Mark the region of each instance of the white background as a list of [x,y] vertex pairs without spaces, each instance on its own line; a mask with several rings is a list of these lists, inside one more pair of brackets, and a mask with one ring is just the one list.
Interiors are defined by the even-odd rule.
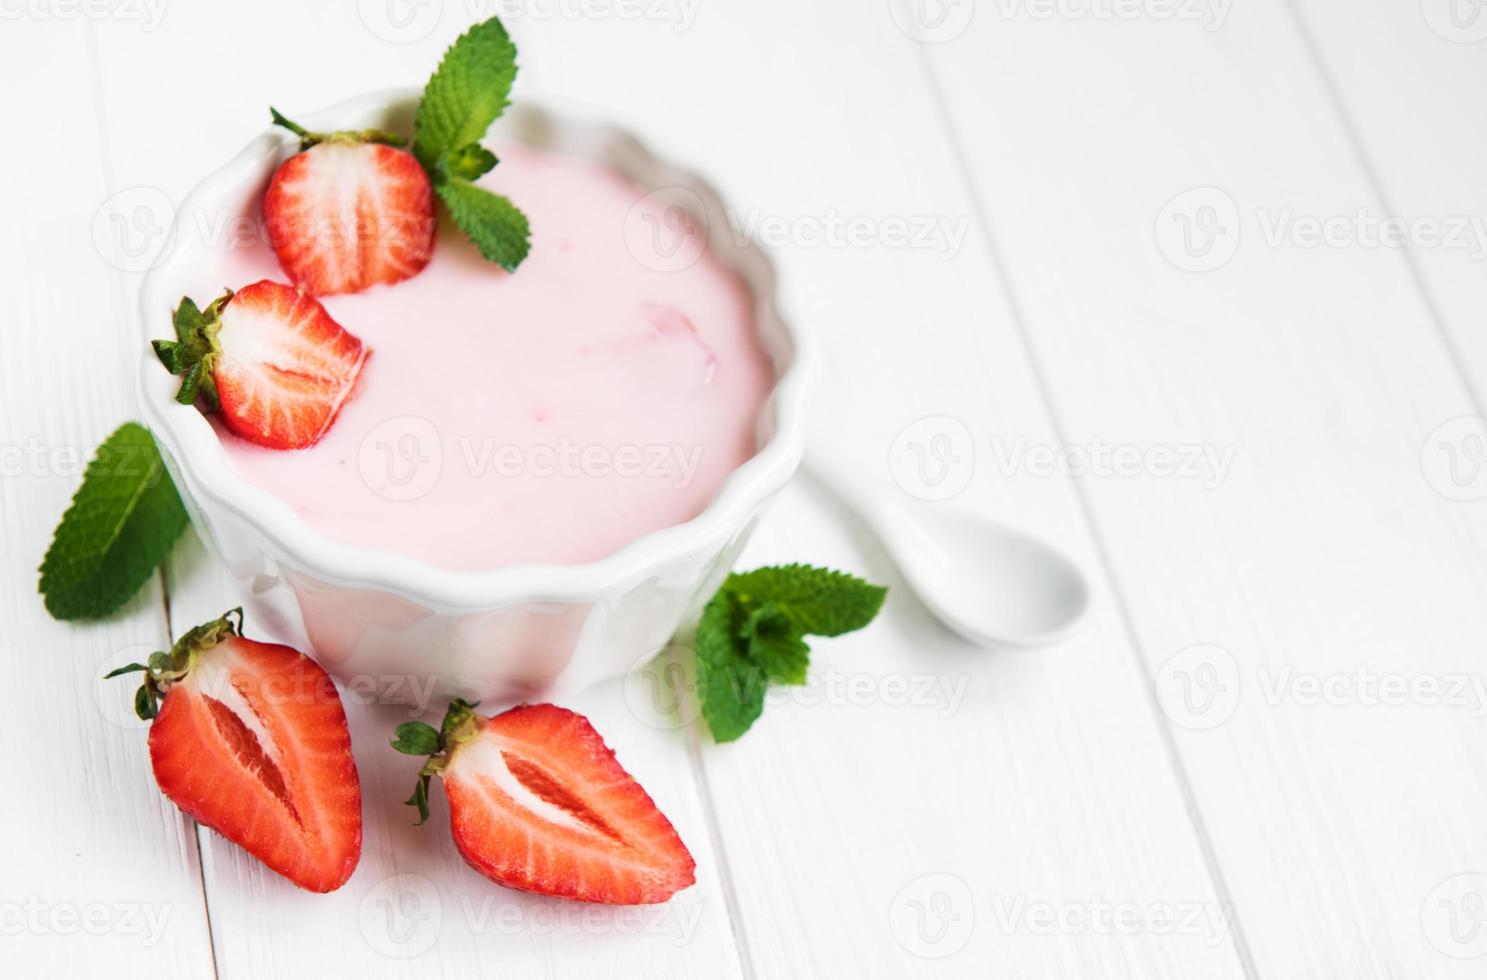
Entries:
[[[302,2],[0,0],[0,78],[6,135],[0,165],[0,640],[8,666],[0,758],[0,972],[22,977],[811,977],[1468,978],[1487,970],[1487,765],[1481,688],[1487,606],[1487,453],[1479,416],[1487,373],[1486,181],[1487,13],[1470,1],[1332,0],[903,0],[607,0]],[[142,730],[98,675],[237,601],[232,589],[189,535],[160,577],[116,619],[79,627],[50,622],[35,594],[36,569],[86,453],[134,410],[137,281],[175,201],[263,127],[270,102],[292,115],[383,86],[420,84],[464,25],[502,11],[523,52],[516,96],[581,106],[637,128],[660,150],[714,178],[746,227],[778,248],[790,316],[820,338],[825,364],[812,453],[849,459],[886,488],[930,492],[911,464],[925,451],[951,501],[1038,532],[1077,555],[1094,580],[1093,614],[1077,639],[1041,653],[982,652],[941,631],[900,581],[869,531],[803,477],[760,530],[743,565],[798,559],[846,567],[893,587],[885,613],[871,631],[816,644],[813,686],[773,700],[753,732],[726,748],[645,723],[620,684],[575,699],[676,823],[699,861],[698,885],[658,912],[582,910],[497,889],[463,866],[447,836],[441,793],[430,826],[414,829],[403,805],[416,763],[384,748],[397,709],[350,705],[366,799],[366,852],[351,882],[333,896],[304,895],[180,814],[153,789]],[[1401,217],[1413,244],[1380,241],[1378,219]],[[942,229],[905,243],[903,227]]]

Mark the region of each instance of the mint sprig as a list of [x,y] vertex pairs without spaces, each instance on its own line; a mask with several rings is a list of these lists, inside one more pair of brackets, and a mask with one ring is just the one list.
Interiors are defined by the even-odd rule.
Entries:
[[431,170],[441,154],[478,142],[509,104],[509,94],[517,74],[516,48],[499,18],[494,17],[472,27],[449,48],[426,86],[415,116],[414,155]]
[[499,19],[494,17],[467,30],[450,48],[426,86],[415,116],[414,154],[428,174],[435,191],[453,219],[487,259],[513,272],[530,251],[530,227],[524,214],[508,200],[472,183],[499,163],[495,156],[479,144],[489,127],[505,110],[517,71],[516,48]]
[[805,635],[836,636],[866,627],[878,613],[888,590],[842,572],[793,563],[731,574],[703,611],[696,633],[697,681],[702,713],[716,742],[736,741],[761,715],[769,683],[796,685],[806,683],[810,653]]
[[881,607],[887,589],[868,584],[850,574],[801,564],[760,568],[750,572],[731,575],[725,586],[737,594],[746,606],[755,607],[762,603],[772,603],[777,613],[790,621],[802,633],[831,637],[859,629],[870,623]]
[[49,614],[60,620],[102,617],[115,611],[133,596],[162,562],[188,523],[188,516],[169,477],[150,432],[136,423],[125,423],[101,445],[86,470],[81,486],[59,524],[41,567],[39,588]]

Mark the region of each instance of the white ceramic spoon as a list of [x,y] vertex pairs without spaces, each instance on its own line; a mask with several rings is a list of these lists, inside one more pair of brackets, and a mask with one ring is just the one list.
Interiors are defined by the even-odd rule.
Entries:
[[1039,539],[977,515],[949,508],[945,503],[898,499],[869,487],[868,480],[814,458],[806,468],[851,507],[877,534],[907,581],[927,607],[947,626],[971,641],[984,645],[1030,647],[1053,643],[1075,632],[1089,604],[1089,590],[1085,577],[1069,557]]

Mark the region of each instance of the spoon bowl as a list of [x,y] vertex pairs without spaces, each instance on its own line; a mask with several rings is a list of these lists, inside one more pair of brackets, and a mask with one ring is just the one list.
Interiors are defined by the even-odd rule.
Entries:
[[1087,580],[1076,564],[1055,547],[1033,536],[975,514],[924,501],[903,502],[868,490],[863,479],[812,460],[809,468],[875,531],[908,583],[929,610],[949,628],[978,645],[1033,648],[1062,640],[1078,629],[1091,599]]
[[1078,628],[1089,604],[1089,589],[1084,575],[1064,554],[1042,540],[977,515],[925,503],[880,507],[873,523],[903,575],[927,607],[948,626],[966,638],[983,645],[1027,647],[1046,645],[1067,637]]

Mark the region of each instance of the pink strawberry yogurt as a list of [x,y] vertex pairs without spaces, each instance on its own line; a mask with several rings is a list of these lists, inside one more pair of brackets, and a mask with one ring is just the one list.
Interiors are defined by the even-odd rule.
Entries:
[[[484,570],[518,562],[577,563],[595,560],[652,531],[688,521],[709,505],[727,476],[756,452],[760,412],[775,379],[755,333],[752,300],[743,283],[709,252],[689,264],[675,257],[702,250],[697,239],[651,254],[635,245],[652,232],[676,236],[676,222],[619,176],[586,161],[516,146],[497,148],[501,163],[480,183],[512,199],[530,217],[533,249],[514,275],[485,260],[444,217],[432,261],[421,274],[395,285],[321,299],[331,316],[372,349],[356,391],[322,441],[305,451],[277,451],[257,447],[217,428],[233,472],[283,501],[312,527],[343,543],[398,552],[452,570]],[[266,278],[287,282],[269,246],[258,241],[225,251],[222,282],[235,288]]]

